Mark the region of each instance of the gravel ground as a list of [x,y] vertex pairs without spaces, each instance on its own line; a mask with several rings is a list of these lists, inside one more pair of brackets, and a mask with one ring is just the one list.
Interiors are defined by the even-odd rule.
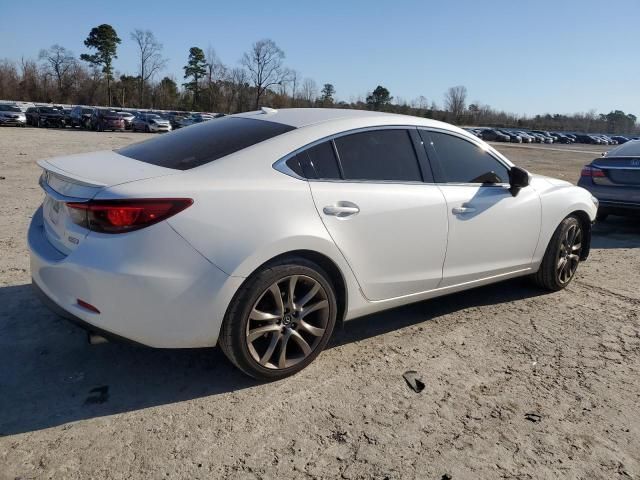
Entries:
[[[233,369],[218,350],[156,350],[113,344],[90,347],[82,331],[49,313],[31,293],[25,237],[30,216],[42,199],[35,160],[49,156],[117,147],[146,137],[142,134],[1,128],[0,133],[0,421],[0,479],[161,478],[372,478],[407,479],[547,478],[551,479],[640,478],[640,227],[637,220],[614,218],[596,227],[592,254],[568,289],[550,295],[531,286],[524,278],[408,306],[350,322],[335,337],[330,348],[303,372],[290,379],[270,384],[256,384]],[[603,149],[591,146],[516,146],[496,145],[515,162],[535,172],[576,180],[580,169]],[[408,388],[401,375],[407,370],[416,370],[427,387],[419,394]]]

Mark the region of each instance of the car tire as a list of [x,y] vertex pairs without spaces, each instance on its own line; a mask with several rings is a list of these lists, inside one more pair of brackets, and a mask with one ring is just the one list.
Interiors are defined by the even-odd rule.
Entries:
[[580,260],[584,238],[584,232],[580,220],[573,214],[564,219],[556,229],[548,245],[539,269],[532,277],[535,283],[540,287],[552,291],[558,291],[565,288],[575,276]]
[[145,125],[144,131],[147,133],[151,133],[150,129],[148,125]]
[[318,265],[303,258],[291,257],[266,265],[249,277],[235,295],[228,308],[221,329],[218,343],[224,353],[233,364],[249,376],[262,381],[273,381],[295,374],[311,363],[325,347],[333,331],[337,316],[337,304],[335,290],[327,273]]

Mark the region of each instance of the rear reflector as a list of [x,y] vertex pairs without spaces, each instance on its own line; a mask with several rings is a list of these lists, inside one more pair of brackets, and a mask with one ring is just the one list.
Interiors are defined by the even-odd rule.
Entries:
[[100,314],[100,311],[94,306],[80,299],[77,299],[77,305],[94,313]]
[[605,177],[605,173],[600,169],[589,165],[585,165],[582,169],[581,174],[581,176],[586,177]]
[[193,200],[184,198],[171,198],[167,199],[142,199],[120,200],[100,200],[83,203],[67,203],[72,221],[77,224],[96,232],[115,234],[137,230],[154,224],[173,216],[193,204]]

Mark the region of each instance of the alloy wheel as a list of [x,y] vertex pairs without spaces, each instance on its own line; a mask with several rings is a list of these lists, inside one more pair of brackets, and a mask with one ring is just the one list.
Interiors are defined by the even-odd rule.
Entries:
[[246,344],[253,359],[261,366],[271,369],[283,369],[291,367],[302,361],[315,351],[324,336],[330,317],[330,306],[327,293],[319,282],[307,275],[291,275],[275,281],[260,295],[250,311],[246,329]]
[[557,276],[560,283],[564,284],[568,283],[576,272],[580,258],[582,247],[582,230],[578,224],[572,224],[567,230],[561,241],[557,259],[556,268]]

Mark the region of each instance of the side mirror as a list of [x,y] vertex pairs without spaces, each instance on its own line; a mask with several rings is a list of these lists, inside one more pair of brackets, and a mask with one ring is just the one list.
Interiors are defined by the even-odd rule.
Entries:
[[513,166],[509,171],[509,175],[510,191],[514,197],[518,194],[519,190],[529,185],[530,183],[530,178],[529,173],[525,170],[519,167]]

